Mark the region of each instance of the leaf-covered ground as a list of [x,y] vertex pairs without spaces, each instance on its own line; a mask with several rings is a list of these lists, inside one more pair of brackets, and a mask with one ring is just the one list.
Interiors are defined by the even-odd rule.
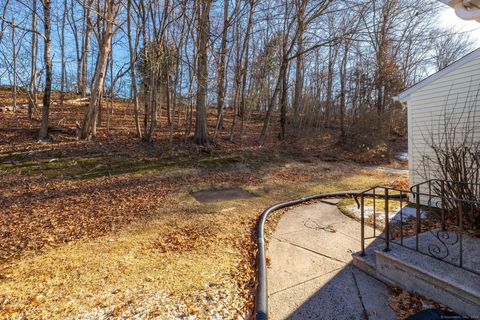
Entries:
[[[390,287],[391,296],[389,300],[389,306],[396,312],[398,320],[404,320],[424,310],[433,309],[441,310],[447,312],[452,312],[452,310],[446,307],[427,298],[401,289],[396,287]],[[451,316],[451,318],[455,318],[455,316]]]
[[[388,184],[399,178],[385,173],[368,170],[357,164],[339,160],[332,162],[331,154],[326,155],[309,144],[271,143],[262,148],[255,146],[253,136],[245,138],[245,143],[231,144],[219,138],[214,150],[197,150],[193,147],[165,147],[165,139],[149,144],[138,143],[129,130],[107,135],[104,128],[95,142],[77,142],[69,131],[56,131],[49,142],[36,142],[35,137],[35,122],[28,122],[23,111],[0,115],[0,254],[0,318],[23,319],[91,319],[170,318],[203,319],[247,318],[251,313],[253,306],[255,244],[252,236],[257,217],[264,208],[276,202],[325,191],[366,188],[378,184]],[[201,204],[189,195],[192,191],[238,187],[253,193],[257,197],[212,204]],[[78,115],[67,113],[62,109],[53,114],[53,123],[69,127]],[[126,116],[118,110],[111,127],[120,128]],[[78,107],[72,105],[70,111]]]

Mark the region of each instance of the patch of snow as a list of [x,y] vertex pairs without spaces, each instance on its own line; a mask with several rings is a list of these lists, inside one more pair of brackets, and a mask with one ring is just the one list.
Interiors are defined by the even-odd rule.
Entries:
[[[404,219],[404,220],[410,217],[416,217],[416,208],[407,206],[406,206],[402,208],[402,215]],[[426,218],[427,214],[427,212],[423,210],[420,209],[420,217],[422,218]],[[398,211],[393,218],[395,220],[400,220],[400,210],[398,210]]]
[[[404,221],[411,217],[416,217],[416,208],[405,206],[402,208],[398,207],[394,208],[393,212],[389,212],[389,221],[400,221],[401,215]],[[367,220],[367,218],[373,217],[374,213],[377,220],[381,221],[385,221],[385,214],[384,210],[377,207],[374,212],[373,206],[367,206],[367,204],[364,208],[364,216]],[[361,218],[361,212],[360,208],[358,208],[356,204],[352,204],[346,208],[349,212],[353,213],[354,216],[359,219]],[[427,215],[427,211],[420,210],[420,214],[421,218],[425,218]]]
[[408,161],[408,152],[399,152],[394,154],[394,158],[400,161]]

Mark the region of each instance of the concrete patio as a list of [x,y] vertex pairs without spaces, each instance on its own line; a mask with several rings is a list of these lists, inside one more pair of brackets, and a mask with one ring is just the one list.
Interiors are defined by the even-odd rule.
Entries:
[[272,260],[268,270],[269,313],[271,319],[396,319],[395,314],[388,305],[389,291],[386,285],[356,268],[352,264],[352,253],[360,249],[360,223],[343,215],[337,208],[334,200],[295,208],[289,211],[281,218],[275,231],[269,241],[267,256]]

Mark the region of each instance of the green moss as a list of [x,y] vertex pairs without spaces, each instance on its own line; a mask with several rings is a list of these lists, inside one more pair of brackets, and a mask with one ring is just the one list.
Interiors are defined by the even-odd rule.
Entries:
[[50,177],[63,177],[66,179],[93,179],[106,176],[125,175],[154,175],[161,174],[168,170],[175,170],[189,168],[212,169],[227,169],[240,163],[246,163],[248,161],[243,154],[233,154],[224,156],[202,153],[194,157],[187,157],[174,159],[168,158],[162,158],[151,160],[137,160],[127,155],[117,154],[103,154],[95,153],[82,155],[81,157],[69,156],[62,154],[34,155],[38,158],[32,161],[32,156],[27,156],[24,151],[15,153],[0,155],[0,170],[9,173],[15,173],[25,175],[40,175]]
[[259,187],[250,186],[246,185],[248,186],[242,186],[241,189],[245,190],[245,191],[250,193],[255,196],[258,197],[262,196],[264,194],[257,188]]
[[64,158],[48,160],[43,160],[31,161],[33,160],[17,161],[13,160],[7,163],[3,162],[0,165],[0,169],[8,172],[17,173],[25,175],[41,175],[49,177],[63,177],[67,179],[91,179],[106,176],[126,174],[147,174],[162,172],[169,164],[162,161],[156,161],[136,160],[120,156],[104,155],[95,155],[95,156],[76,158]]
[[167,165],[161,162],[141,160],[139,161],[121,157],[106,157],[104,158],[100,158],[76,160],[68,166],[66,168],[65,177],[73,179],[91,179],[106,176],[129,174],[138,174],[157,173],[164,170]]

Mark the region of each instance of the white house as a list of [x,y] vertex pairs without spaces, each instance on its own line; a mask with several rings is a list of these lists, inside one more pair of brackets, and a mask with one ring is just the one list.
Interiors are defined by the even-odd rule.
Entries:
[[[396,99],[407,105],[408,113],[409,169],[410,185],[414,185],[427,179],[440,178],[438,170],[431,168],[425,170],[423,165],[425,156],[436,156],[431,147],[433,139],[437,141],[445,138],[447,130],[454,126],[457,128],[457,139],[462,135],[462,130],[474,130],[476,139],[480,139],[480,49],[477,49],[440,71],[432,75],[401,93]],[[466,124],[473,125],[474,129],[466,128]]]

